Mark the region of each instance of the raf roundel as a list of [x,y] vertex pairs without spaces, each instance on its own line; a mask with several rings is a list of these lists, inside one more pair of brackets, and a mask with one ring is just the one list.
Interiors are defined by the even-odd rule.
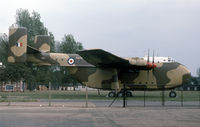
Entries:
[[69,58],[68,60],[68,64],[72,65],[73,63],[74,65],[74,59],[73,58]]

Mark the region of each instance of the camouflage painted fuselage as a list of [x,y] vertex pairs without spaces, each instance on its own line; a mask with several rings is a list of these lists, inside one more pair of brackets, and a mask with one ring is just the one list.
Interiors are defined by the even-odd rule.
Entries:
[[184,66],[176,62],[164,63],[156,63],[156,68],[149,68],[149,62],[139,57],[125,59],[117,56],[105,51],[100,49],[88,50],[80,51],[79,54],[50,53],[50,48],[49,44],[51,40],[49,36],[43,36],[45,35],[35,37],[35,47],[31,47],[27,45],[27,35],[26,28],[10,28],[9,35],[9,43],[8,62],[14,63],[27,62],[31,62],[40,65],[45,65],[52,66],[50,65],[64,66],[68,69],[72,77],[84,85],[89,87],[102,89],[113,90],[119,90],[123,87],[124,83],[126,87],[131,90],[140,90],[144,89],[149,90],[172,89],[181,85],[185,83],[190,76],[190,71]]
[[[125,68],[119,68],[117,69],[117,73],[115,73],[115,68],[105,67],[97,67],[86,62],[82,57],[77,54],[70,54],[50,53],[42,53],[44,54],[27,55],[27,61],[30,62],[36,63],[40,65],[51,65],[66,66],[68,69],[72,77],[84,85],[86,85],[89,87],[103,89],[111,90],[112,89],[116,89],[116,77],[118,77],[119,89],[123,88],[123,84],[126,84],[127,88],[127,89],[136,90],[142,90],[144,89],[149,90],[172,89],[181,85],[185,83],[190,76],[190,71],[184,66],[176,62],[166,63],[157,63],[156,62],[157,66],[154,70],[141,70]],[[74,58],[74,62],[71,66],[68,62],[70,58]]]
[[118,75],[119,89],[123,88],[123,84],[126,84],[127,88],[127,89],[136,90],[144,90],[142,89],[150,90],[171,89],[172,89],[181,85],[186,82],[190,75],[188,72],[187,68],[186,68],[182,65],[178,63],[174,62],[175,63],[159,63],[157,68],[154,71],[150,70],[151,71],[143,70],[138,71],[136,70],[129,70],[121,68],[122,69],[117,70],[119,74],[114,73],[114,69],[110,68],[89,67],[75,67],[71,68],[69,67],[70,72],[73,77],[83,84],[88,86],[89,87],[104,89],[115,89],[116,78]]

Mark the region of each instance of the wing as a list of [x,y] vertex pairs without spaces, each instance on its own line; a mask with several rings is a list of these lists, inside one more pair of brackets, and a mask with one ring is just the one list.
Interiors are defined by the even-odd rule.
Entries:
[[108,66],[106,67],[115,66],[128,66],[130,65],[128,60],[122,58],[105,51],[101,49],[93,49],[89,50],[85,50],[77,52],[81,57],[82,57],[88,62],[96,66],[105,66],[103,67]]
[[143,60],[143,63],[139,62],[139,60],[135,59],[125,59],[108,52],[101,49],[93,49],[89,50],[85,50],[77,52],[80,56],[84,58],[85,60],[91,64],[92,64],[98,67],[105,67],[122,68],[137,68],[146,67],[146,61]]

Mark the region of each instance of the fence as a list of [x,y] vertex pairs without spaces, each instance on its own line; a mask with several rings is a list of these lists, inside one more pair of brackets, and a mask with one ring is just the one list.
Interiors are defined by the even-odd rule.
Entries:
[[[90,90],[88,92],[88,99],[86,102],[86,91],[61,91],[56,90],[52,91],[35,91],[29,92],[31,91],[19,92],[0,92],[0,105],[13,105],[22,104],[25,106],[29,106],[32,104],[36,105],[55,106],[68,106],[69,104],[83,107],[87,105],[89,106],[100,107],[107,107],[110,105],[114,107],[116,106],[118,107],[122,107],[123,105],[123,97],[119,97],[113,98],[107,96],[109,92],[110,91],[106,91]],[[152,106],[174,106],[178,107],[185,106],[195,106],[200,107],[200,92],[199,88],[195,89],[186,89],[183,87],[178,89],[174,91],[176,91],[176,97],[173,98],[169,97],[170,90],[156,91],[133,91],[132,93],[133,97],[127,97],[126,100],[126,106],[131,107],[137,106],[141,107]],[[112,101],[114,103],[111,105]]]

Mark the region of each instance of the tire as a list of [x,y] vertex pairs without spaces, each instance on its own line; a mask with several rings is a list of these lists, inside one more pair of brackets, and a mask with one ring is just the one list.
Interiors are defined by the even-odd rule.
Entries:
[[176,96],[176,92],[175,91],[171,91],[169,94],[170,99],[171,98],[175,98]]
[[115,97],[116,95],[116,93],[114,92],[109,92],[108,95],[108,97]]
[[123,92],[118,92],[117,96],[118,94],[118,97],[123,97],[124,93],[123,95]]
[[126,94],[127,97],[132,97],[132,92],[131,91],[127,91]]

